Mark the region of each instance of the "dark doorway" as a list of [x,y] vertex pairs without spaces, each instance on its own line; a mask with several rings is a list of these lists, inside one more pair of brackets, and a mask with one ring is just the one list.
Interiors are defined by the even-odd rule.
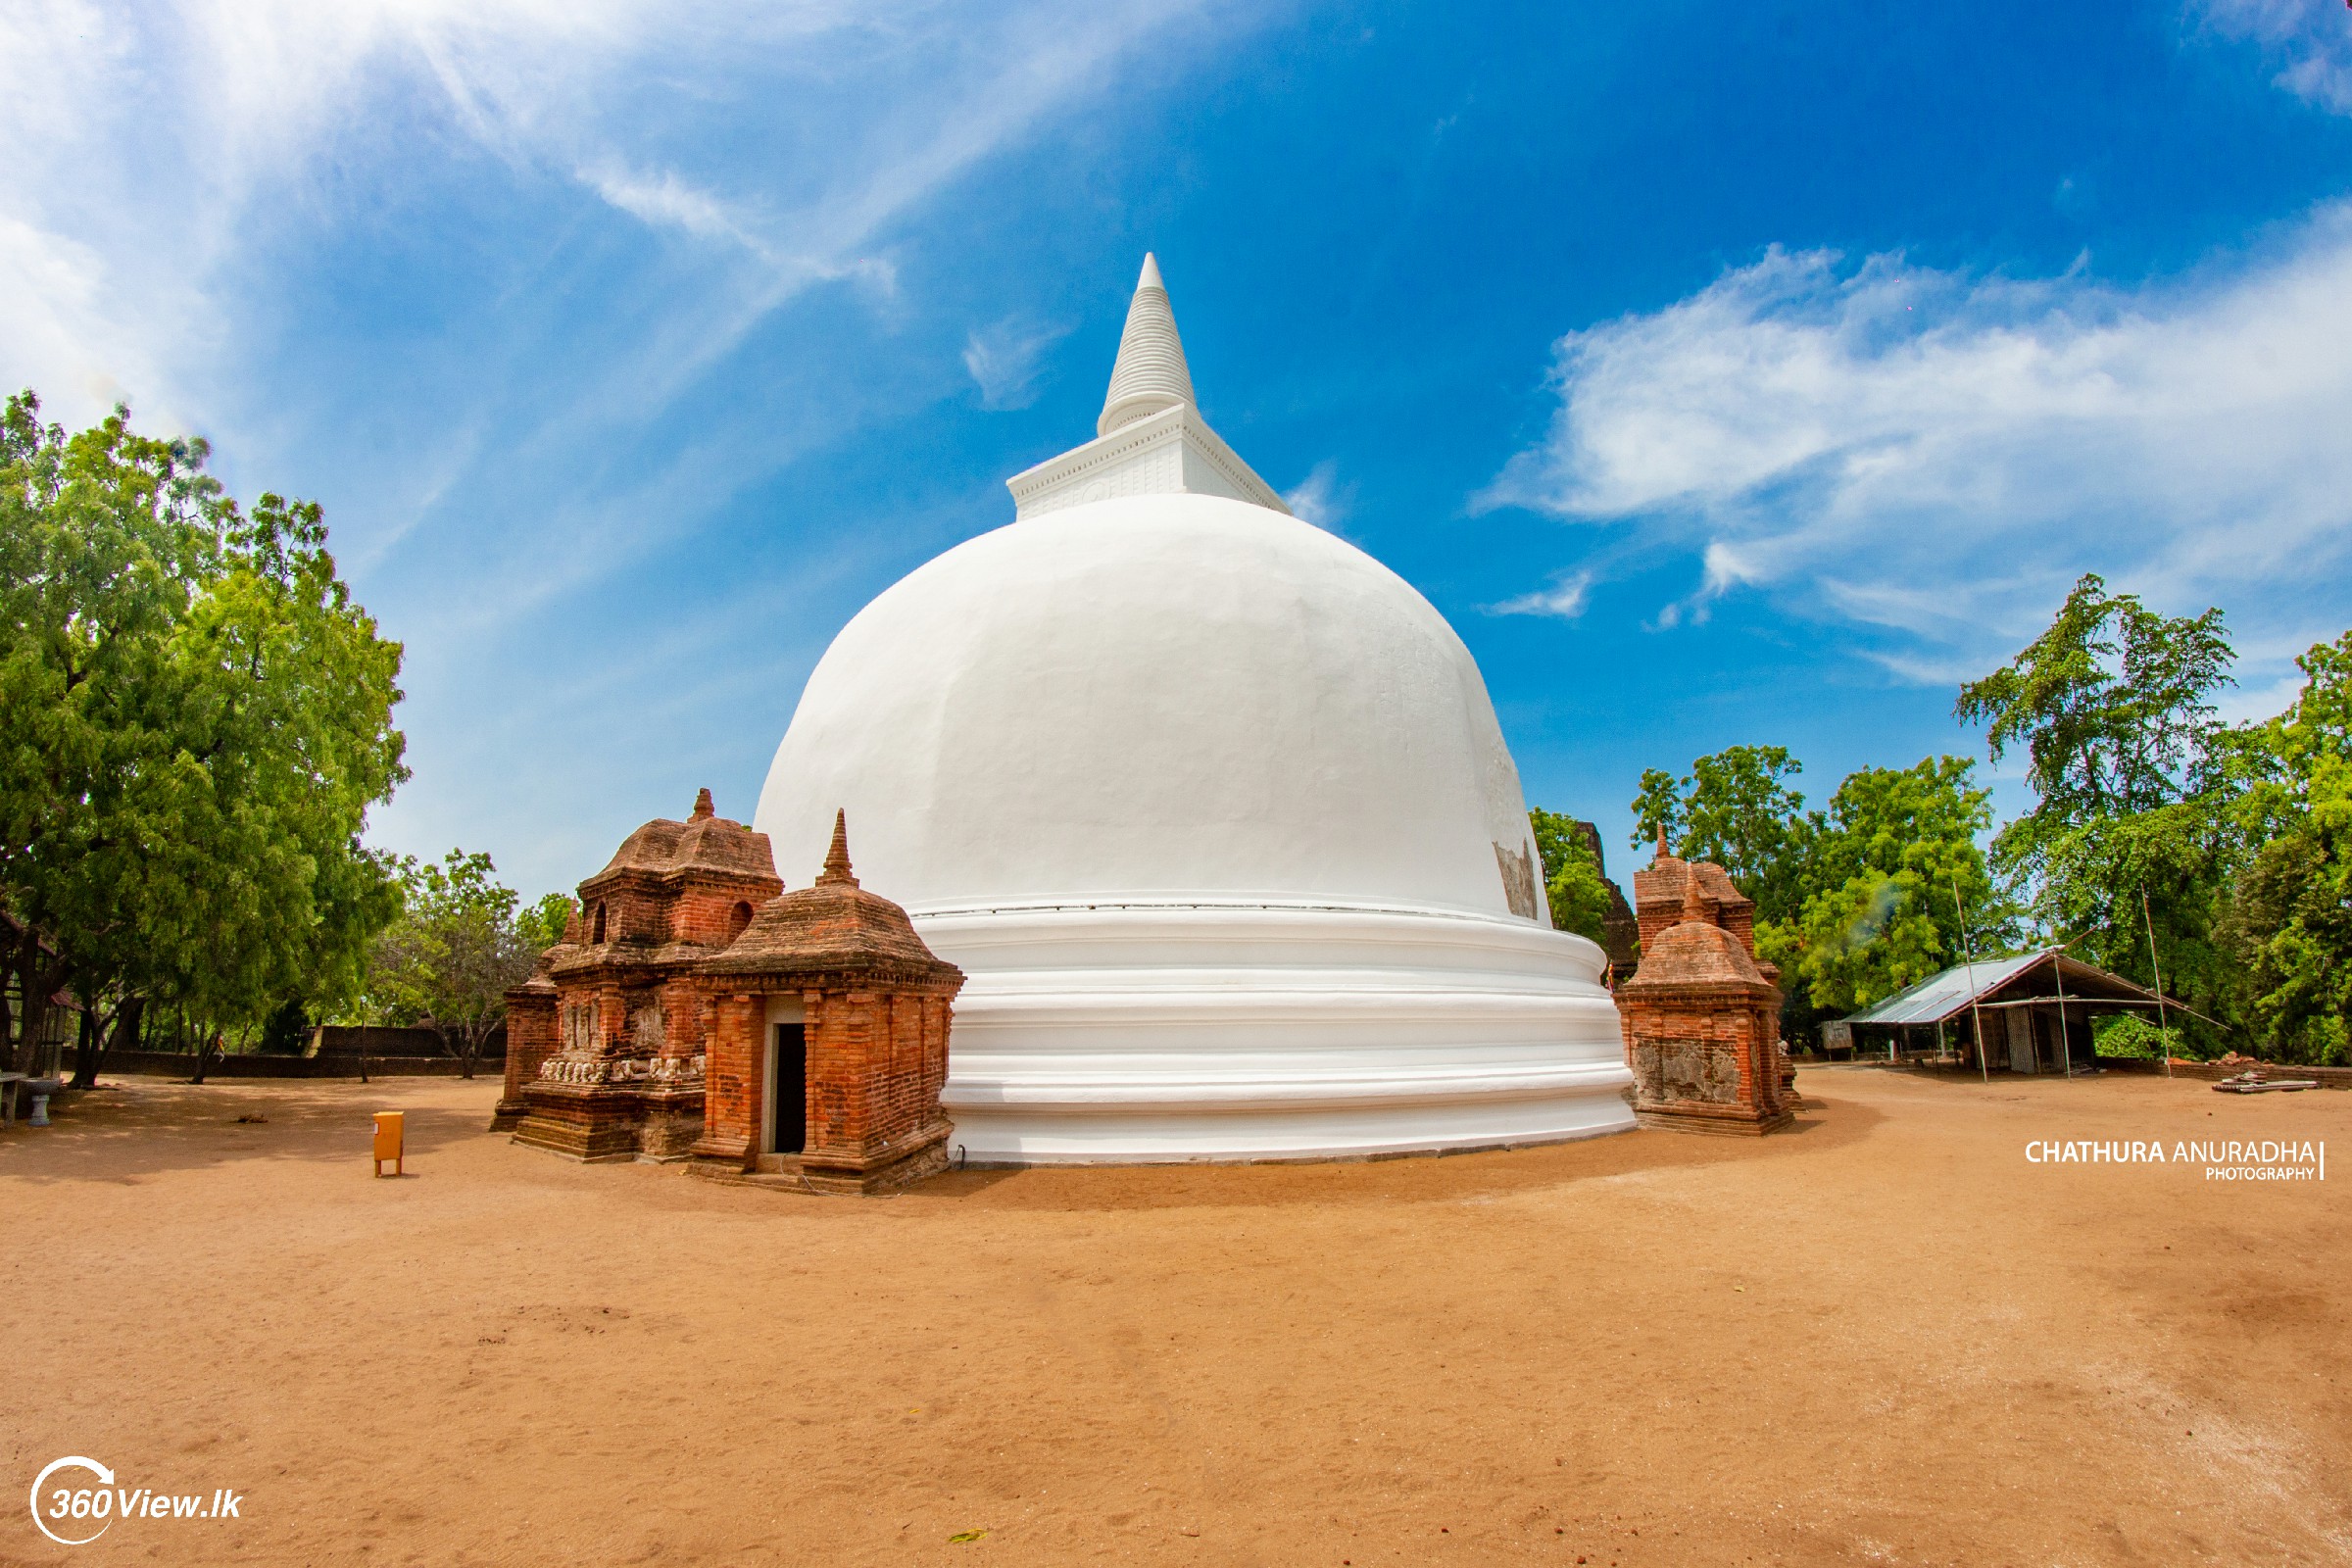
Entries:
[[807,1107],[805,1024],[781,1023],[774,1026],[772,1073],[773,1098],[771,1153],[799,1153],[805,1148]]

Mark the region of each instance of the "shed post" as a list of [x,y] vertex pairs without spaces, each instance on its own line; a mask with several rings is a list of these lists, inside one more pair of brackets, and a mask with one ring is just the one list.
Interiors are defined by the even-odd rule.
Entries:
[[1956,876],[1952,881],[1956,915],[1959,921],[1966,958],[1973,1027],[1983,1082],[1989,1083],[1987,1052],[1982,1029],[1982,1017],[1973,973],[1973,943],[1966,921]]
[[2070,1079],[2073,1074],[2071,1051],[2071,1038],[2066,1013],[2066,1000],[2063,977],[2063,950],[2053,954],[2051,959],[2058,997],[2062,1043],[2066,1074]]
[[2165,1000],[2162,984],[2160,964],[2153,936],[2152,923],[2145,887],[2141,890],[2143,909],[2143,921],[2150,946],[2152,973],[2155,979],[2156,999],[2159,1012],[2160,1048],[2163,1054],[2165,1076],[2173,1076],[2172,1061],[2168,1040]]

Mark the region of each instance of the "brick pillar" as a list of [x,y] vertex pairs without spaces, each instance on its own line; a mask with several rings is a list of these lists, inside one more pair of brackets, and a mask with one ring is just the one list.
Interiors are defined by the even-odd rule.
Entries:
[[661,1002],[664,1022],[664,1039],[662,1055],[687,1061],[704,1053],[703,989],[691,976],[680,975],[667,981],[661,990]]
[[503,1094],[494,1111],[491,1131],[511,1131],[518,1126],[527,1110],[523,1093],[538,1075],[542,1062],[559,1048],[556,987],[542,975],[535,974],[522,985],[507,992],[507,1049]]
[[709,1038],[704,1042],[706,1058],[703,1134],[690,1151],[695,1158],[747,1171],[755,1165],[762,1109],[762,1037],[764,1033],[765,998],[760,994],[719,992],[710,998]]

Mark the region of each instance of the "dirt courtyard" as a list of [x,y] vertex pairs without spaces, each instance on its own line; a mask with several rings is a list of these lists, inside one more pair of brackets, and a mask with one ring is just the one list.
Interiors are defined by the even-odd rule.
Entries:
[[[134,1077],[75,1102],[53,1129],[0,1134],[0,1201],[16,1350],[0,1408],[8,1494],[5,1563],[1054,1564],[2319,1563],[2352,1563],[2352,1094],[2231,1096],[2148,1078],[1965,1083],[1851,1068],[1804,1072],[1811,1108],[1793,1132],[1748,1143],[1647,1132],[1551,1149],[1351,1164],[955,1173],[894,1200],[820,1199],[715,1185],[656,1165],[582,1167],[485,1133],[495,1081],[183,1085]],[[2339,1167],[2325,1184],[2213,1182],[2200,1166],[2030,1163],[2034,1139],[2325,1139]],[[118,1518],[92,1545],[55,1546],[35,1532],[23,1487],[66,1454],[110,1466],[120,1488],[240,1498],[236,1519]],[[409,1111],[408,1177],[369,1178],[368,1111]]]

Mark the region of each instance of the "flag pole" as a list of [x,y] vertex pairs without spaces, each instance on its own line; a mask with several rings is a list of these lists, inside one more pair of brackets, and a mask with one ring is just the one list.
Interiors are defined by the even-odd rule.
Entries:
[[2163,1053],[2165,1076],[2173,1076],[2172,1059],[2170,1050],[2165,998],[2146,890],[2143,885],[2141,892],[2143,910],[2143,922],[2150,948],[2152,972],[2155,978],[2156,999],[2159,1011],[2160,1049]]

